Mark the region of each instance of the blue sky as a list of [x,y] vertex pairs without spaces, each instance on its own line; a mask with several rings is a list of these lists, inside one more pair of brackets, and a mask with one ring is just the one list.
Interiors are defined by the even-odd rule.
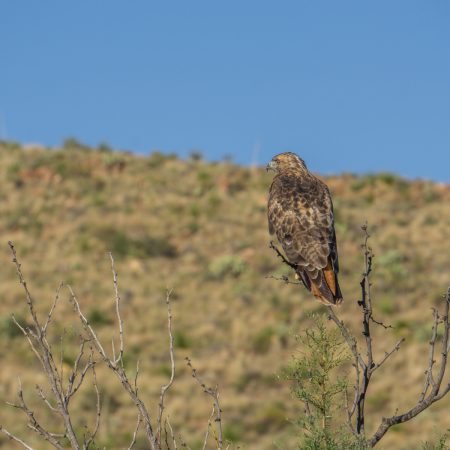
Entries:
[[0,137],[55,146],[71,135],[93,146],[104,140],[114,147],[141,152],[157,149],[186,156],[192,149],[201,150],[208,159],[218,159],[231,154],[237,162],[247,164],[254,160],[263,165],[274,154],[288,150],[299,153],[313,170],[323,173],[393,171],[412,178],[421,177],[450,182],[450,2],[445,0],[423,1],[233,1],[95,1],[79,0],[75,2],[0,0]]

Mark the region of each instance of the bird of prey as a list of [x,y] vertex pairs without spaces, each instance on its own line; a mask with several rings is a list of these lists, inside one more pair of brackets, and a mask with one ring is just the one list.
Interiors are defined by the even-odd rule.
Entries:
[[294,153],[286,152],[273,157],[267,166],[267,170],[273,170],[275,174],[270,188],[268,204],[268,217],[269,231],[271,235],[275,234],[283,249],[287,260],[295,270],[297,276],[319,301],[327,305],[335,305],[341,303],[343,299],[338,282],[339,265],[336,238],[334,227],[333,207],[330,193],[326,184],[310,173],[303,160]]

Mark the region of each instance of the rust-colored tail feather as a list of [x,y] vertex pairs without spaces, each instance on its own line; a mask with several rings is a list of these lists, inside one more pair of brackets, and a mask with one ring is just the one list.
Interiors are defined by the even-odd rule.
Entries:
[[301,277],[305,285],[321,303],[328,305],[339,305],[343,300],[342,294],[338,282],[337,275],[334,271],[331,261],[329,259],[327,267],[318,272],[315,278],[310,277],[306,271],[301,274]]

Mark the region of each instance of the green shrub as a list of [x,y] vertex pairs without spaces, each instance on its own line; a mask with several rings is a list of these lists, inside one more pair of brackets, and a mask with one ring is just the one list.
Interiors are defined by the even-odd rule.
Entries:
[[173,333],[174,344],[175,348],[186,349],[191,347],[191,342],[187,335],[181,331],[177,330]]
[[211,278],[216,279],[220,279],[226,276],[238,277],[244,272],[246,268],[246,264],[240,257],[232,255],[225,255],[216,259],[209,265],[208,272]]
[[273,337],[275,333],[272,327],[268,326],[262,329],[253,337],[252,342],[252,347],[255,352],[261,354],[267,353],[270,349],[272,341],[272,337]]
[[223,437],[225,441],[229,442],[233,442],[235,443],[241,439],[242,431],[242,427],[240,423],[228,423],[224,425],[223,430]]
[[165,257],[172,258],[178,255],[176,249],[165,237],[157,237],[149,236],[137,237],[131,236],[124,231],[110,226],[100,228],[97,232],[97,236],[106,246],[108,251],[110,251],[115,255],[124,257],[127,256],[132,256],[144,258],[149,257]]
[[111,318],[106,314],[100,310],[96,308],[93,308],[88,312],[87,317],[89,323],[93,325],[104,325],[111,324],[112,322]]
[[[14,323],[12,316],[8,315],[9,316],[0,316],[0,335],[4,337],[9,339],[13,339],[17,337],[22,336],[23,334],[19,327]],[[14,316],[19,324],[24,327],[27,326],[24,319],[20,316]]]
[[286,408],[283,403],[277,401],[266,405],[259,409],[255,414],[254,419],[256,423],[255,427],[256,431],[262,433],[262,432],[266,433],[269,431],[274,431],[279,430],[289,425],[287,418]]

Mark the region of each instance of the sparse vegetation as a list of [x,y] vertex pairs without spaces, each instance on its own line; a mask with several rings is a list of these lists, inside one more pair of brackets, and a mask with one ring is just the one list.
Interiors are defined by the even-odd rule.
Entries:
[[[53,298],[55,288],[62,279],[77,287],[86,311],[106,311],[112,295],[109,279],[104,276],[108,263],[105,252],[114,251],[124,290],[124,313],[131,347],[138,349],[142,372],[154,373],[158,382],[167,379],[167,336],[151,332],[166,319],[157,306],[167,287],[173,287],[178,326],[191,345],[188,349],[209,382],[220,384],[225,423],[240,423],[243,427],[226,429],[227,435],[252,448],[272,449],[275,442],[283,442],[287,450],[296,445],[295,429],[286,418],[298,418],[298,403],[290,399],[288,383],[262,381],[274,376],[289,359],[296,345],[291,335],[306,327],[308,312],[324,311],[303,288],[263,278],[268,275],[283,276],[286,270],[275,262],[269,248],[265,213],[266,195],[270,177],[262,170],[252,172],[229,162],[211,165],[203,161],[188,162],[156,152],[146,157],[113,152],[114,158],[105,158],[109,150],[87,150],[84,145],[62,149],[22,148],[16,143],[1,143],[0,148],[0,192],[2,208],[0,227],[3,231],[2,270],[0,274],[0,306],[2,342],[1,398],[13,402],[18,373],[24,386],[33,386],[39,377],[28,369],[34,364],[22,340],[8,334],[10,313],[26,317],[6,247],[8,238],[15,241],[32,280],[38,314],[46,314],[49,299]],[[384,367],[382,379],[371,386],[371,394],[385,400],[367,404],[367,418],[392,415],[397,407],[403,410],[415,401],[403,393],[421,391],[428,344],[426,334],[431,299],[441,295],[448,283],[450,244],[445,237],[450,225],[450,186],[405,180],[373,174],[370,178],[347,175],[326,179],[332,191],[341,227],[337,227],[344,303],[339,312],[348,325],[357,327],[357,301],[361,261],[359,244],[360,225],[366,218],[374,229],[372,245],[377,256],[374,277],[374,295],[387,299],[381,306],[381,319],[395,327],[394,336],[407,338],[403,351],[408,361],[393,359],[393,365]],[[384,438],[382,448],[403,450],[420,447],[420,442],[433,442],[449,425],[449,399],[444,399],[416,424],[404,424]],[[166,405],[176,430],[182,422],[188,442],[203,441],[197,425],[210,415],[210,402],[192,399],[190,374],[181,368],[176,388],[177,396]],[[109,408],[98,439],[112,449],[111,432],[119,422],[122,429],[133,430],[136,417],[109,381],[103,388],[105,405]],[[18,432],[23,429],[12,410],[2,410],[2,424]],[[142,376],[140,383],[141,394],[150,400],[158,397],[154,383]],[[54,320],[70,328],[70,306],[64,301]],[[272,330],[272,338],[263,337],[262,352],[253,347],[255,336],[262,330]],[[99,334],[104,342],[111,342],[110,325],[100,325]],[[72,411],[95,415],[93,408],[74,402]],[[265,416],[277,417],[278,425],[265,433]],[[390,390],[386,399],[386,380],[398,379],[398,389]],[[32,392],[25,394],[33,406],[38,401]],[[0,448],[10,448],[10,442],[0,437]],[[380,339],[384,330],[374,329],[375,338]],[[257,418],[251,411],[269,411]],[[123,447],[130,441],[124,436]],[[7,351],[13,342],[14,352]]]

